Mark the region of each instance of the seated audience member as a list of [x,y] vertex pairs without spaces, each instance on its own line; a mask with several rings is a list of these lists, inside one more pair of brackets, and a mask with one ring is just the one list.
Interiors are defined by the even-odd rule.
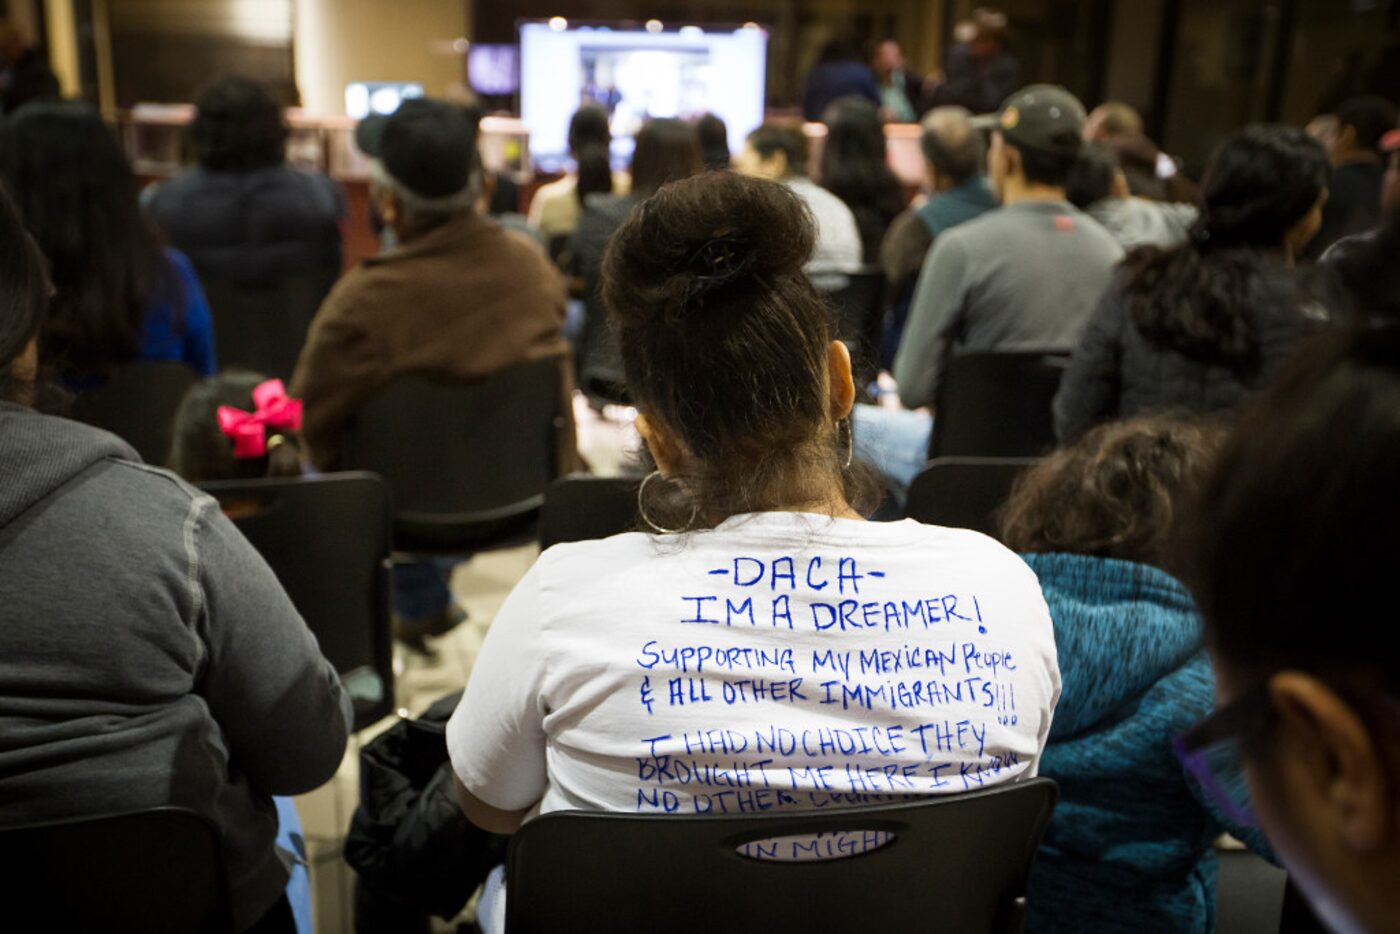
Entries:
[[191,131],[199,165],[149,190],[146,211],[176,247],[188,255],[201,275],[227,281],[268,283],[310,273],[324,274],[327,289],[341,270],[341,224],[346,212],[341,187],[323,174],[291,167],[285,157],[287,131],[277,101],[263,84],[233,76],[216,82],[199,96]]
[[822,49],[818,61],[807,76],[803,97],[803,116],[809,122],[821,122],[830,104],[841,98],[851,96],[863,98],[878,106],[881,102],[881,92],[874,73],[862,59],[855,45],[843,38],[829,41]]
[[713,113],[706,113],[696,120],[695,125],[702,155],[702,161],[706,170],[717,171],[731,169],[732,157],[729,145],[727,126],[722,118]]
[[698,174],[704,170],[699,140],[695,127],[676,119],[649,120],[638,133],[631,163],[631,189],[627,193],[612,196],[596,195],[589,198],[579,219],[570,247],[570,269],[592,287],[596,283],[609,240],[641,201],[645,200],[667,183]]
[[934,402],[948,357],[960,352],[1068,349],[1076,345],[1087,319],[1106,288],[1123,250],[1102,227],[1065,201],[1065,185],[1081,149],[1084,112],[1077,99],[1059,86],[1035,85],[1010,96],[997,119],[988,160],[993,185],[1003,206],[940,235],[925,259],[894,368],[900,399],[906,408],[926,407]]
[[1097,221],[1128,251],[1144,245],[1170,249],[1186,240],[1199,212],[1196,206],[1153,201],[1132,195],[1118,155],[1110,147],[1092,142],[1086,146],[1067,183],[1066,194],[1069,201]]
[[[416,98],[405,102],[361,141],[371,155],[371,197],[377,212],[395,235],[398,246],[362,262],[338,282],[315,317],[294,375],[291,393],[305,403],[303,435],[312,465],[322,471],[340,467],[342,438],[358,407],[399,375],[431,374],[472,382],[519,363],[557,356],[565,373],[558,443],[561,472],[577,465],[563,325],[565,294],[560,276],[537,245],[521,234],[507,231],[475,209],[478,193],[472,169],[477,165],[475,124],[466,110],[442,101]],[[424,635],[444,632],[461,619],[453,606],[442,567],[427,563],[398,565],[396,599],[402,639],[421,651]]]
[[1394,482],[1400,447],[1400,328],[1392,327],[1325,336],[1302,353],[1260,398],[1251,402],[1204,483],[1189,529],[1190,583],[1203,615],[1217,686],[1217,711],[1177,741],[1181,756],[1204,785],[1239,807],[1244,803],[1214,771],[1215,763],[1243,761],[1252,816],[1293,880],[1329,931],[1394,931],[1400,908],[1400,705],[1400,659],[1388,646],[1393,628],[1388,601],[1398,568],[1393,530],[1400,524],[1400,487]]
[[[832,339],[825,303],[803,272],[816,235],[801,199],[783,185],[717,172],[669,185],[641,206],[613,240],[604,272],[604,295],[619,333],[628,379],[640,410],[639,428],[658,467],[639,492],[639,506],[654,534],[638,533],[551,548],[541,556],[496,616],[446,736],[465,812],[482,829],[512,833],[534,809],[639,810],[638,765],[673,759],[730,767],[736,754],[687,749],[682,737],[706,726],[754,744],[774,730],[799,738],[795,753],[782,746],[761,756],[774,788],[760,791],[766,806],[804,808],[838,804],[849,791],[881,797],[964,791],[960,765],[976,773],[975,786],[1034,776],[1060,685],[1050,620],[1034,576],[1010,552],[984,535],[905,522],[866,523],[860,474],[851,461],[848,418],[855,393],[847,348]],[[935,712],[938,720],[968,721],[969,739],[940,750],[927,726],[929,710],[824,706],[820,681],[863,682],[853,665],[850,680],[811,661],[840,623],[830,613],[836,597],[922,607],[932,568],[947,608],[938,627],[889,618],[842,634],[842,650],[910,652],[958,644],[957,652],[1010,653],[1016,670],[983,675],[1014,688],[1018,717],[997,719],[980,701],[948,699]],[[666,683],[696,670],[677,653],[697,640],[695,621],[727,619],[733,628],[702,627],[744,660],[704,665],[705,683],[715,698],[759,684],[785,693],[783,704],[689,705],[667,696]],[[677,798],[684,812],[725,810],[706,790],[644,767],[640,800]],[[801,747],[857,729],[877,737],[886,750],[808,757]],[[876,774],[894,764],[913,768],[917,779],[869,783],[848,776]],[[836,788],[803,778],[830,764]]]
[[56,289],[40,340],[43,357],[75,391],[97,387],[113,367],[133,361],[167,360],[184,362],[202,376],[216,370],[211,317],[202,288],[187,257],[161,245],[139,207],[136,180],[116,138],[93,109],[79,103],[32,104],[0,126],[0,178],[14,195],[23,220],[45,255]]
[[595,104],[579,108],[570,121],[568,132],[568,147],[576,168],[556,181],[541,186],[534,194],[527,215],[530,224],[540,230],[548,244],[564,242],[576,230],[582,207],[591,194],[626,194],[630,182],[626,173],[613,173],[611,166],[611,134],[607,111]]
[[1382,97],[1361,97],[1347,100],[1337,107],[1331,132],[1324,133],[1322,141],[1327,148],[1333,168],[1329,197],[1322,213],[1322,226],[1311,246],[1310,255],[1318,256],[1339,239],[1371,229],[1379,219],[1386,163],[1381,144],[1386,134],[1396,129],[1397,111],[1394,104]]
[[1172,738],[1210,711],[1215,692],[1195,607],[1187,590],[1171,573],[1169,550],[1175,517],[1196,489],[1218,446],[1221,431],[1196,423],[1155,416],[1104,426],[1044,459],[1020,479],[1002,513],[1002,540],[1024,557],[1036,573],[1051,612],[1064,685],[1040,771],[1057,782],[1061,793],[1032,875],[1028,931],[1166,930],[1204,933],[1213,929],[1216,872],[1213,840],[1226,830],[1248,840],[1251,832],[1232,823],[1185,773],[1171,752]]
[[985,8],[973,10],[969,39],[948,62],[942,82],[934,80],[927,102],[931,107],[950,106],[962,107],[976,114],[986,114],[994,111],[1021,85],[1021,64],[1007,49],[1008,21],[1005,13]]
[[305,472],[300,434],[303,410],[301,401],[288,397],[281,382],[253,372],[231,370],[205,380],[188,390],[176,413],[169,467],[188,482],[200,484],[212,481],[299,477]]
[[1195,203],[1198,193],[1197,186],[1182,173],[1179,161],[1160,151],[1145,133],[1142,117],[1134,108],[1124,102],[1110,101],[1096,107],[1087,117],[1083,134],[1086,142],[1099,144],[1111,150],[1117,157],[1132,195],[1154,201],[1170,203]]
[[1316,232],[1327,192],[1328,164],[1321,147],[1300,130],[1279,126],[1254,126],[1234,134],[1216,152],[1204,183],[1201,214],[1186,243],[1168,250],[1148,247],[1132,253],[1096,310],[1064,376],[1054,405],[1057,436],[1070,440],[1096,422],[1164,409],[1181,409],[1204,413],[1231,409],[1268,377],[1319,318],[1289,267]]
[[822,187],[839,197],[850,209],[856,221],[861,240],[864,263],[877,263],[880,244],[891,223],[904,209],[907,202],[902,185],[888,165],[884,129],[876,106],[860,98],[844,98],[833,103],[826,114],[828,131],[821,153],[819,175]]
[[5,593],[0,632],[0,826],[9,827],[174,806],[194,809],[217,827],[230,894],[232,930],[294,931],[286,890],[292,858],[275,847],[280,817],[271,797],[309,792],[331,778],[342,760],[350,723],[350,700],[271,571],[210,499],[167,473],[146,468],[123,441],[91,427],[41,414],[32,408],[49,287],[42,253],[24,230],[8,197],[0,193],[0,474],[0,593]]
[[980,133],[972,124],[968,110],[944,106],[930,111],[923,120],[922,149],[925,160],[929,199],[905,210],[892,221],[880,248],[880,262],[893,303],[893,318],[888,322],[882,358],[884,368],[892,367],[917,276],[933,243],[940,234],[999,206],[985,175],[986,150]]
[[816,242],[806,270],[820,289],[833,289],[845,286],[847,274],[861,267],[863,260],[863,247],[859,227],[851,209],[838,197],[806,176],[807,140],[800,128],[767,123],[749,135],[745,148],[736,159],[735,168],[745,175],[782,182],[805,202],[815,221]]
[[0,19],[0,116],[12,115],[27,103],[35,101],[53,102],[62,99],[61,88],[42,49],[29,44],[14,23],[8,19]]
[[882,114],[891,122],[902,123],[914,123],[920,118],[923,93],[923,81],[920,76],[909,71],[905,57],[898,41],[892,38],[883,40],[876,45],[872,66],[880,90]]

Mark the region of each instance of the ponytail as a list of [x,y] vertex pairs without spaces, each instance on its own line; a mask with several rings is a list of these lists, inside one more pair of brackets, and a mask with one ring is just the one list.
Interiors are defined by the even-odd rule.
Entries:
[[610,149],[607,144],[595,141],[584,144],[576,153],[577,169],[577,184],[576,193],[580,206],[584,205],[588,196],[594,194],[612,194],[613,186]]

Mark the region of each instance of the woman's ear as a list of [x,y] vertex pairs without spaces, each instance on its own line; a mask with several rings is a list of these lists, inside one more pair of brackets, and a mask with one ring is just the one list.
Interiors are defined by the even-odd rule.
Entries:
[[643,414],[638,414],[635,425],[664,479],[669,478],[676,472],[681,463],[679,449],[661,424],[653,421]]
[[849,416],[853,408],[855,397],[855,390],[850,353],[845,343],[835,339],[828,345],[828,361],[831,413],[834,420],[839,421]]
[[1385,754],[1377,739],[1349,703],[1319,679],[1299,671],[1283,671],[1270,678],[1268,686],[1270,699],[1279,719],[1279,729],[1290,742],[1290,747],[1305,753],[1291,785],[1292,804],[1307,813],[1320,814],[1334,839],[1357,855],[1373,853],[1396,839],[1400,826]]

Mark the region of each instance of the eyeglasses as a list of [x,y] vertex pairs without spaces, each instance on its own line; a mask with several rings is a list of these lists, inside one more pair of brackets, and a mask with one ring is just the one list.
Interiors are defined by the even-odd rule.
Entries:
[[1261,682],[1209,716],[1190,729],[1174,737],[1172,745],[1178,759],[1231,822],[1244,827],[1257,827],[1244,773],[1241,743],[1267,722],[1271,709],[1266,684]]

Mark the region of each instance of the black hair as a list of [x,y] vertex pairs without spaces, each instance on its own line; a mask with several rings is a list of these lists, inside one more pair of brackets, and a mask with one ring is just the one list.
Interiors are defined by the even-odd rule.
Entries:
[[258,81],[230,75],[219,80],[204,90],[197,98],[195,116],[190,126],[190,132],[201,166],[214,171],[246,172],[282,164],[285,160],[287,132],[280,106],[270,90]]
[[1311,211],[1329,182],[1330,168],[1323,148],[1298,128],[1271,126],[1251,126],[1234,134],[1217,148],[1201,192],[1201,213],[1186,244],[1167,250],[1147,246],[1131,253],[1125,261],[1121,288],[1132,321],[1146,339],[1195,358],[1247,366],[1255,364],[1258,352],[1255,313],[1261,301],[1276,301],[1279,293],[1270,285],[1284,275],[1278,254],[1287,232]]
[[785,185],[722,171],[676,182],[641,203],[613,237],[603,263],[602,294],[618,336],[627,383],[641,410],[675,437],[688,454],[672,500],[647,504],[648,516],[664,515],[668,527],[706,528],[738,513],[761,511],[822,494],[830,482],[843,483],[853,507],[872,506],[854,480],[860,473],[845,468],[849,430],[836,427],[830,408],[828,354],[832,333],[827,306],[803,271],[815,244],[815,227],[805,203]]
[[723,119],[712,113],[706,113],[697,120],[695,125],[702,152],[702,159],[707,170],[723,170],[731,167],[731,152],[729,147],[727,127]]
[[857,43],[846,37],[837,37],[824,44],[819,52],[818,64],[829,64],[863,60]]
[[786,157],[789,171],[795,174],[805,174],[808,148],[806,139],[801,129],[797,127],[771,123],[765,123],[751,132],[747,138],[749,144],[765,161],[778,152],[782,152]]
[[1081,210],[1111,196],[1116,175],[1122,165],[1115,150],[1105,145],[1092,143],[1085,146],[1070,173],[1065,185],[1066,199]]
[[136,356],[148,309],[158,300],[167,300],[178,309],[178,284],[153,228],[139,208],[136,179],[117,140],[94,110],[81,103],[29,104],[0,126],[0,176],[10,187],[26,226],[47,258],[55,292],[41,336],[41,354],[62,373],[98,374]]
[[1006,145],[1015,148],[1020,155],[1022,171],[1026,179],[1030,183],[1054,187],[1065,187],[1079,158],[1079,152],[1064,152],[1019,145],[1006,137]]
[[880,244],[892,221],[904,210],[906,203],[903,186],[888,165],[884,130],[877,105],[863,98],[844,97],[831,104],[824,116],[829,129],[821,154],[821,185],[838,196],[853,212],[861,237],[866,261],[872,262],[877,258]]
[[1356,319],[1400,323],[1400,242],[1400,206],[1386,214],[1377,230],[1369,234],[1350,237],[1338,242],[1323,255],[1320,265],[1334,276],[1344,295],[1344,300],[1352,317]]
[[926,119],[921,139],[921,147],[924,157],[939,176],[946,177],[955,185],[962,184],[984,171],[986,160],[986,145],[982,133],[973,127],[968,119],[971,115],[961,108],[948,108],[960,111],[965,122],[960,132],[951,136],[930,125]]
[[638,132],[631,165],[632,192],[641,198],[647,197],[668,183],[703,172],[703,166],[698,137],[694,127],[682,120],[666,118],[647,121]]
[[610,194],[614,190],[611,161],[611,133],[606,110],[596,105],[587,105],[576,111],[570,121],[568,132],[568,145],[577,167],[577,180],[576,195],[581,205],[590,194]]
[[170,468],[191,483],[226,480],[256,479],[266,477],[296,477],[302,474],[302,443],[298,433],[268,429],[268,452],[259,458],[234,458],[233,441],[222,432],[218,420],[218,407],[227,406],[250,412],[254,411],[253,391],[269,377],[249,371],[228,370],[198,383],[187,392],[176,412],[168,461]]
[[1372,95],[1347,99],[1337,106],[1335,113],[1339,128],[1350,126],[1355,131],[1357,148],[1374,152],[1379,150],[1382,137],[1388,132],[1396,128],[1397,110],[1395,104],[1383,97]]
[[5,185],[0,183],[0,401],[28,401],[32,399],[35,373],[14,373],[13,365],[39,333],[47,307],[51,288],[42,254],[23,224]]
[[1188,577],[1203,615],[1210,650],[1235,676],[1242,690],[1282,669],[1299,669],[1349,685],[1375,680],[1393,696],[1400,695],[1400,655],[1382,648],[1391,634],[1392,620],[1384,610],[1400,558],[1394,530],[1400,525],[1400,484],[1395,483],[1395,465],[1400,462],[1400,326],[1331,333],[1310,340],[1262,395],[1247,405],[1207,478],[1185,528],[1183,540]]

